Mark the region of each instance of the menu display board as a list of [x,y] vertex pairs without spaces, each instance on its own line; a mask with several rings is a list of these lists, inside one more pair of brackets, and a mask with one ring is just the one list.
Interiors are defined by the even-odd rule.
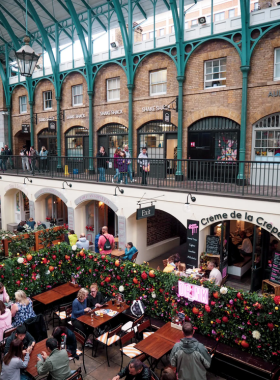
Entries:
[[219,244],[220,240],[219,236],[206,235],[206,253],[211,253],[215,255],[219,255],[220,253],[220,249]]
[[199,231],[199,221],[193,220],[187,220],[187,255],[185,259],[184,257],[184,260],[186,264],[186,269],[193,268],[193,267],[197,268],[198,266],[198,253]]
[[275,283],[280,284],[280,254],[279,252],[275,252],[274,259],[272,265],[272,269],[270,277],[270,281]]

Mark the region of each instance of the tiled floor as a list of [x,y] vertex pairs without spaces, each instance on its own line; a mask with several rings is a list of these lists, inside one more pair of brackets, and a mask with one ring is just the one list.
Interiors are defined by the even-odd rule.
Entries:
[[[70,361],[70,368],[74,370],[81,366],[82,370],[83,380],[111,380],[115,376],[116,376],[120,369],[121,360],[121,356],[119,346],[112,345],[108,350],[110,365],[110,367],[108,367],[105,348],[103,349],[100,345],[96,358],[92,357],[92,348],[86,348],[85,353],[85,361],[86,373],[84,372],[82,355],[79,360]],[[161,372],[161,368],[163,368],[169,364],[168,360],[164,356],[163,363],[160,362],[155,372],[160,377]],[[208,372],[207,380],[225,380]],[[130,359],[125,357],[124,359],[123,366],[125,366],[129,363]],[[48,331],[48,336],[51,336],[52,330],[51,325]],[[150,365],[146,360],[145,364]],[[80,344],[78,342],[78,348],[80,348]]]

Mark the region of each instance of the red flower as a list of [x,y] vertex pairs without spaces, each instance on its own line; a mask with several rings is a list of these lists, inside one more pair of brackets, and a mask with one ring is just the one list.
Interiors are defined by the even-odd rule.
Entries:
[[273,300],[276,305],[279,305],[280,303],[280,296],[275,296]]
[[256,347],[260,349],[261,347],[261,346],[260,344],[259,346]]
[[221,320],[220,319],[216,319],[216,323],[220,324],[221,322]]
[[211,301],[211,305],[214,306],[216,302],[215,301]]
[[274,324],[272,323],[268,323],[267,325],[270,331],[273,331],[274,327]]
[[229,322],[228,321],[228,317],[224,316],[223,318],[222,316],[222,321],[225,323]]

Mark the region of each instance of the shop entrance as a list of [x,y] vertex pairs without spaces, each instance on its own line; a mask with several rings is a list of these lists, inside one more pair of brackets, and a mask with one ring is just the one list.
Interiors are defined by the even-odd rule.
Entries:
[[142,147],[146,147],[149,158],[157,160],[151,162],[150,171],[150,176],[158,178],[166,178],[167,175],[170,178],[175,178],[175,174],[177,169],[177,127],[172,124],[166,124],[162,121],[156,120],[147,123],[140,127],[138,131],[138,152],[140,153]]
[[89,166],[88,158],[89,156],[89,133],[88,129],[80,126],[72,128],[68,131],[65,134],[66,160],[66,164],[68,165],[68,169],[69,173],[72,173],[74,169],[76,174],[83,173]]
[[[15,155],[19,155],[20,152],[23,146],[27,146],[27,150],[29,150],[31,145],[30,137],[30,133],[24,133],[21,131],[19,131],[15,136],[15,147],[17,147],[13,153]],[[21,162],[20,163],[21,165]]]
[[57,156],[57,138],[56,131],[49,131],[47,127],[46,129],[43,129],[38,135],[38,153],[41,151],[42,145],[43,147],[44,145],[48,152],[48,156]]
[[68,212],[66,204],[58,197],[52,194],[51,194],[46,197],[45,203],[46,201],[46,224],[48,228],[52,225],[61,225],[68,224]]
[[189,180],[192,175],[198,176],[199,179],[215,181],[219,181],[223,178],[225,182],[231,181],[236,178],[238,171],[238,166],[236,162],[238,159],[240,125],[232,120],[222,117],[210,117],[199,120],[189,127],[188,134],[188,158],[194,160],[214,160],[208,162],[203,161],[198,163],[196,162],[189,162],[188,172]]
[[16,223],[20,223],[22,221],[27,221],[30,217],[29,204],[29,200],[27,196],[21,191],[17,191],[14,196],[15,198],[15,221]]
[[210,234],[219,237],[219,258],[218,262],[219,268],[223,275],[227,274],[226,284],[237,289],[242,289],[253,292],[261,290],[262,286],[262,281],[269,278],[271,270],[273,256],[276,250],[280,249],[280,241],[267,231],[258,226],[251,223],[238,220],[231,220],[211,225]]

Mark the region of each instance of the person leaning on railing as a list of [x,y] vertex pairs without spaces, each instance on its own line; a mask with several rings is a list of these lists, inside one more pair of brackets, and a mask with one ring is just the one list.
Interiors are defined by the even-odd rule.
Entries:
[[147,149],[146,147],[143,147],[141,152],[138,157],[138,161],[140,168],[140,172],[142,175],[142,185],[147,185],[147,176],[150,170],[150,162],[148,158]]

